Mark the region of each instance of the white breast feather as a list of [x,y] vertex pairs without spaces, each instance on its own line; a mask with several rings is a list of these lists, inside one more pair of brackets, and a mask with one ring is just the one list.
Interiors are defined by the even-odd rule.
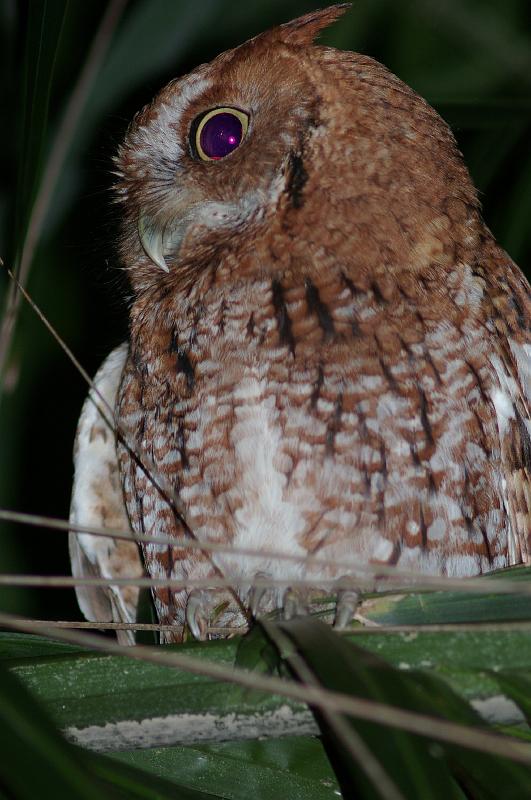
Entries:
[[[103,412],[108,419],[109,413],[95,392],[91,391],[84,404],[78,424],[74,454],[75,472],[69,521],[77,526],[101,527],[127,532],[130,528],[120,484],[114,432],[109,428],[98,409],[102,407]],[[78,577],[112,577],[122,572],[125,576],[140,576],[143,572],[137,545],[133,542],[109,539],[84,533],[70,532],[69,545],[73,576]],[[77,601],[86,619],[103,622],[114,621],[135,622],[138,590],[133,587],[99,587],[81,586],[76,588]],[[128,349],[127,344],[122,344],[109,355],[100,368],[94,380],[95,387],[113,410]],[[134,635],[129,632],[118,632],[121,643],[134,643]]]

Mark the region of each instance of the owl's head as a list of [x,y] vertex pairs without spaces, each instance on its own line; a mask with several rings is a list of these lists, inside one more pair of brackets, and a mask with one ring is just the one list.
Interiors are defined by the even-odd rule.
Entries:
[[326,270],[327,259],[342,260],[354,269],[371,270],[376,262],[399,266],[421,260],[455,258],[454,240],[473,237],[478,201],[449,129],[427,104],[389,71],[368,57],[314,45],[315,36],[349,7],[341,5],[315,12],[264,33],[168,85],[134,119],[117,156],[118,198],[123,202],[122,256],[136,291],[158,284],[193,285],[201,292],[201,277],[220,264],[230,273],[286,271],[306,272],[317,264]]

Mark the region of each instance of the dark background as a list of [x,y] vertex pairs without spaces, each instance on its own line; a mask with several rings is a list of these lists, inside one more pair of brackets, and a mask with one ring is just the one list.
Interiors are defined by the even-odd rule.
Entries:
[[[126,290],[113,253],[114,211],[111,200],[111,158],[130,118],[164,83],[267,28],[326,4],[302,0],[251,0],[245,4],[223,0],[130,0],[118,21],[108,51],[83,102],[79,122],[67,141],[67,156],[49,206],[30,272],[29,291],[91,375],[108,352],[126,336]],[[452,126],[479,191],[487,222],[499,241],[526,272],[531,262],[531,4],[526,0],[358,0],[346,16],[322,36],[323,43],[368,54],[380,60],[428,100]],[[110,2],[75,0],[0,0],[0,66],[2,78],[0,103],[0,255],[9,266],[17,265],[28,216],[69,99]],[[21,307],[0,401],[0,507],[67,518],[72,475],[71,453],[77,417],[87,389],[82,379],[28,307]],[[0,533],[0,573],[69,574],[66,534],[1,522]],[[77,618],[79,613],[71,590],[0,588],[0,609],[42,617]],[[0,299],[3,312],[9,278],[0,273]]]

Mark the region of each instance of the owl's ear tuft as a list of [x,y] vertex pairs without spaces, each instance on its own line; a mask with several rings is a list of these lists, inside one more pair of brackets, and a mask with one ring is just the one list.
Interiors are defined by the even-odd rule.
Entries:
[[295,19],[276,28],[275,32],[280,40],[285,43],[296,46],[308,46],[312,44],[320,32],[332,24],[339,18],[351,7],[351,3],[344,3],[317,10]]

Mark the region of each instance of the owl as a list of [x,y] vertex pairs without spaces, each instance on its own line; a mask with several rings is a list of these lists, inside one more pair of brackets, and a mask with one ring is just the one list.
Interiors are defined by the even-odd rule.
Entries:
[[[380,64],[366,56],[315,45],[316,35],[344,11],[337,5],[307,15],[258,36],[166,86],[133,120],[116,158],[117,192],[122,229],[118,253],[131,285],[129,341],[111,353],[98,374],[78,426],[71,519],[77,525],[98,524],[132,531],[128,542],[71,533],[73,575],[148,576],[182,583],[153,589],[159,622],[176,628],[165,633],[165,641],[179,641],[184,627],[203,639],[211,625],[243,625],[258,613],[278,609],[289,615],[304,610],[311,592],[337,587],[336,624],[346,625],[355,608],[355,569],[384,564],[435,576],[471,576],[528,560],[531,528],[531,305],[529,284],[483,223],[478,197],[449,128],[426,102]],[[80,607],[89,619],[134,621],[139,594],[132,587],[79,588]],[[98,412],[103,398],[114,413],[116,432],[110,431]],[[212,552],[182,546],[185,539],[217,548]],[[142,542],[140,552],[134,536],[166,537],[166,542]],[[292,561],[273,558],[272,550],[294,556]]]

